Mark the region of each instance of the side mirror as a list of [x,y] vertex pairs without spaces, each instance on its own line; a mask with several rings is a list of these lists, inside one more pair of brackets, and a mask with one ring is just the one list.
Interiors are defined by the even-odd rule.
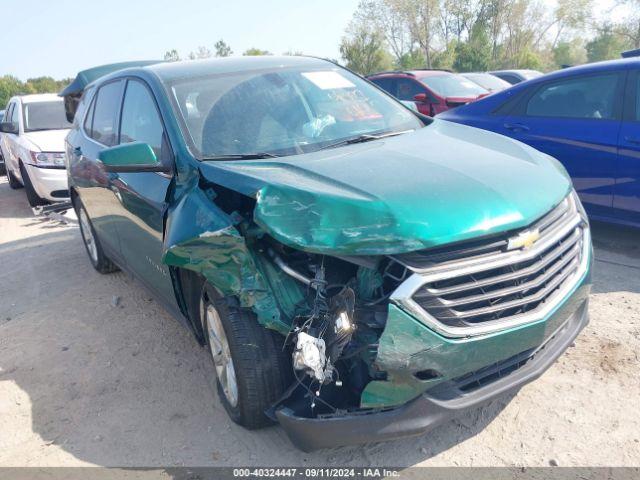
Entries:
[[18,130],[17,126],[13,123],[9,122],[3,122],[1,123],[0,124],[0,132],[4,133],[17,134]]
[[429,103],[429,99],[426,93],[419,93],[414,96],[414,101],[421,103]]
[[103,150],[99,153],[98,158],[104,165],[107,172],[165,172],[169,169],[160,162],[159,162],[151,146],[142,142],[133,142],[116,146]]

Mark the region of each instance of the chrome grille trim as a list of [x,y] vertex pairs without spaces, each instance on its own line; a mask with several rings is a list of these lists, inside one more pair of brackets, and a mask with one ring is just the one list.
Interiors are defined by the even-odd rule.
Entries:
[[[562,235],[578,225],[583,221],[577,212],[576,201],[573,194],[566,197],[563,201],[544,217],[523,230],[532,229],[539,229],[542,236],[541,240],[532,248],[525,251],[531,254],[531,258],[551,244],[561,239]],[[517,250],[509,251],[500,250],[493,253],[466,259],[440,263],[432,267],[422,267],[405,262],[402,255],[394,256],[392,258],[415,273],[426,274],[444,270],[448,267],[457,270],[461,265],[470,266],[477,264],[481,266],[491,261],[499,261],[506,265],[512,262],[522,251]]]
[[[531,225],[529,229],[539,228],[541,238],[529,249],[502,251],[476,258],[462,259],[422,269],[411,269],[415,272],[394,291],[390,298],[393,303],[414,316],[431,328],[446,337],[459,338],[486,334],[541,320],[551,313],[566,297],[584,276],[588,267],[591,241],[587,221],[581,216],[576,197],[572,194],[546,216]],[[515,271],[437,289],[429,284],[481,273],[489,275],[492,270],[505,267]],[[532,304],[532,310],[500,318],[483,320],[472,323],[471,319],[516,308]],[[487,292],[481,287],[489,287],[507,281],[513,281],[533,275],[518,285],[510,285]],[[476,289],[483,293],[446,300],[443,296]],[[522,298],[509,299],[499,302],[510,295],[518,295]],[[484,302],[490,304],[474,308],[473,303]],[[446,321],[466,324],[450,325]],[[523,262],[532,262],[531,265],[522,266]]]

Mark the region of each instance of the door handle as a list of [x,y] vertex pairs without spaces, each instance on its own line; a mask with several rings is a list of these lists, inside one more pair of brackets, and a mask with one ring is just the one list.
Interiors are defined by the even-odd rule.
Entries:
[[632,144],[636,144],[640,145],[640,138],[637,137],[625,136],[624,139],[627,142]]
[[78,158],[82,156],[82,151],[81,147],[75,147],[73,150],[73,155],[77,158]]
[[523,124],[517,123],[505,123],[504,126],[507,129],[513,131],[529,131],[529,127]]

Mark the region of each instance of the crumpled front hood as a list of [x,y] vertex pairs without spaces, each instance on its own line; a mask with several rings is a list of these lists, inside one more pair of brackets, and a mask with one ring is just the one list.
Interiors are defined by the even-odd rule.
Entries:
[[59,129],[55,130],[49,130],[26,132],[23,135],[37,148],[43,152],[64,152],[64,140],[69,131],[68,129]]
[[277,159],[244,161],[202,162],[201,172],[209,181],[257,198],[254,219],[268,234],[285,244],[316,253],[362,255],[399,253],[431,247],[525,226],[547,212],[569,192],[572,184],[565,172],[549,157],[523,144],[502,136],[467,126],[436,120],[430,126],[412,133],[368,143]]

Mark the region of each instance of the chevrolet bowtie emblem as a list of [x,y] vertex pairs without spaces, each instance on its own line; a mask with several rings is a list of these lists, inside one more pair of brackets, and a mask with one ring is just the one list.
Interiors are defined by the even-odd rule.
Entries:
[[508,242],[507,250],[523,249],[527,249],[534,245],[536,241],[540,238],[540,233],[539,229],[535,229],[522,232],[517,236],[510,238]]

